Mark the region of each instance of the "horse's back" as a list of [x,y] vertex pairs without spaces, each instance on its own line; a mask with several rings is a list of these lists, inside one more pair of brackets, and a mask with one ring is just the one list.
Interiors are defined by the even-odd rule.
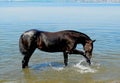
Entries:
[[[41,50],[49,52],[60,52],[68,50],[75,47],[76,46],[75,41],[72,36],[74,35],[70,33],[77,33],[75,31],[69,30],[62,30],[64,31],[52,32],[44,32],[38,36],[40,36],[39,42],[37,42],[38,44],[38,48]],[[72,47],[71,44],[71,43],[73,43]]]

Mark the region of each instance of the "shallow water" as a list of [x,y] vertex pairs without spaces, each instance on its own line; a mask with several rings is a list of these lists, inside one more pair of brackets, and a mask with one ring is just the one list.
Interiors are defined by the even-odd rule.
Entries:
[[[81,83],[79,82],[86,83],[119,83],[120,81],[120,64],[119,66],[120,60],[120,48],[119,50],[120,44],[120,35],[119,37],[120,31],[120,10],[120,6],[114,6],[116,7],[111,6],[107,7],[108,6],[103,6],[95,7],[97,6],[87,7],[79,6],[71,7],[65,6],[67,7],[43,7],[39,6],[41,7],[0,7],[0,13],[1,11],[0,19],[4,19],[0,21],[0,82],[3,83],[41,83],[39,82],[46,83],[74,83],[72,82]],[[64,67],[63,61],[63,57],[62,53],[48,53],[37,50],[36,50],[31,58],[29,65],[30,67],[27,69],[22,70],[21,65],[21,61],[23,57],[20,53],[19,51],[18,42],[20,35],[25,31],[33,28],[48,31],[56,31],[68,29],[71,29],[83,32],[90,36],[92,39],[96,39],[96,43],[95,41],[94,46],[92,61],[92,65],[90,66],[86,63],[83,57],[79,55],[70,55],[69,58],[69,63],[68,67]],[[77,49],[82,49],[82,45],[78,45]]]

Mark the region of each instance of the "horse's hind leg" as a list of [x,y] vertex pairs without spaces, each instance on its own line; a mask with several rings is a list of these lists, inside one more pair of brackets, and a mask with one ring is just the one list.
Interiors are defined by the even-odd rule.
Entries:
[[22,68],[24,68],[28,67],[28,65],[30,58],[33,53],[35,49],[34,47],[33,49],[29,50],[24,53],[24,56],[22,62]]
[[37,33],[39,33],[35,30],[30,30],[25,32],[20,36],[19,43],[19,48],[22,55],[24,55],[22,62],[22,68],[24,68],[28,67],[29,60],[31,56],[36,48],[37,44],[36,46],[37,37]]

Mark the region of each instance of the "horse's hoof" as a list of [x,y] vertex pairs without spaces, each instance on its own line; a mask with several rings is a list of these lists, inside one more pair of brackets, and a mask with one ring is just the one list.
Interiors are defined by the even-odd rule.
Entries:
[[22,66],[22,69],[29,68],[28,66]]
[[90,66],[91,65],[91,61],[89,60],[87,60],[87,62],[89,65]]

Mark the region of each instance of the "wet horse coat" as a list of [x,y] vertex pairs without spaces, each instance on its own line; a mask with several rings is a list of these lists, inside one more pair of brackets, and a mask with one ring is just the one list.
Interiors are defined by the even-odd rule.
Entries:
[[[83,33],[71,30],[67,30],[56,32],[49,32],[41,31],[33,29],[27,31],[22,34],[19,40],[19,45],[20,51],[24,56],[23,60],[22,61],[22,68],[28,67],[28,63],[31,56],[35,50],[37,48],[43,51],[48,52],[63,52],[64,58],[64,62],[65,66],[67,66],[68,58],[68,54],[80,54],[84,56],[89,64],[91,64],[90,62],[91,56],[92,58],[93,42],[95,42],[91,40],[90,37]],[[76,49],[77,44],[82,44],[84,48],[85,52],[81,51]]]

